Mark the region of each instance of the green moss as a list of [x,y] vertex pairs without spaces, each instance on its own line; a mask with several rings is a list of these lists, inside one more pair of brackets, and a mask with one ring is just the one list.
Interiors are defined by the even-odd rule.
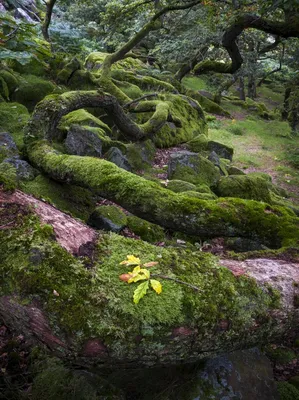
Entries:
[[3,93],[0,89],[0,94],[6,98],[7,99],[9,99],[10,95],[17,89],[19,83],[19,79],[9,70],[0,70],[0,77],[4,82],[5,83],[7,92],[5,94],[5,87],[4,89],[3,87],[4,91]]
[[73,183],[90,189],[93,193],[114,201],[139,217],[150,219],[154,223],[160,223],[167,228],[175,230],[180,230],[189,234],[206,237],[225,236],[242,236],[255,239],[259,238],[265,245],[276,248],[282,246],[297,245],[299,240],[298,219],[292,211],[282,207],[270,206],[264,203],[249,200],[235,199],[220,199],[216,201],[208,201],[185,198],[144,179],[121,169],[107,161],[90,157],[81,157],[56,154],[44,141],[38,141],[29,148],[30,159],[33,165],[37,165],[47,173],[52,175],[55,170],[55,179],[62,181],[70,180],[70,170]]
[[188,96],[196,100],[200,104],[204,111],[210,113],[223,116],[230,117],[230,113],[222,108],[222,107],[208,98],[204,96],[199,93],[192,90],[187,90],[186,93]]
[[42,100],[48,95],[52,93],[55,89],[55,85],[51,81],[38,77],[34,75],[22,75],[20,78],[20,82],[17,90],[12,94],[11,99],[16,102],[20,103],[24,105],[31,111],[33,110],[36,104]]
[[70,400],[68,399],[77,400],[95,400],[99,399],[96,388],[92,386],[83,374],[75,373],[69,369],[58,359],[52,358],[47,359],[35,363],[33,368],[38,371],[34,378],[30,397],[34,400]]
[[70,126],[74,124],[84,126],[89,126],[93,127],[100,128],[107,134],[111,133],[111,129],[102,121],[87,111],[83,109],[79,109],[71,112],[68,114],[62,117],[59,124],[59,128],[63,131],[65,131],[69,130]]
[[264,179],[257,176],[252,177],[248,175],[230,175],[232,176],[221,177],[217,187],[216,192],[219,196],[226,197],[235,197],[254,200],[263,201],[267,203],[271,204],[271,195],[267,183]]
[[127,221],[127,225],[129,228],[131,230],[143,240],[151,243],[155,243],[166,240],[165,239],[165,233],[163,229],[159,226],[151,223],[135,216],[129,216]]
[[279,395],[279,400],[299,400],[299,390],[298,390],[292,385],[287,382],[278,382],[277,384],[277,388]]
[[274,362],[279,364],[282,365],[290,363],[292,361],[297,358],[297,357],[293,350],[287,348],[281,347],[279,347],[267,346],[266,351],[267,356]]
[[29,62],[24,65],[20,63],[16,60],[11,60],[9,63],[10,67],[15,71],[21,74],[31,74],[36,76],[43,77],[47,74],[49,70],[49,66],[45,63],[32,58]]
[[16,170],[17,169],[10,164],[6,163],[0,163],[0,184],[3,188],[5,190],[10,191],[16,189],[17,183]]
[[299,376],[295,376],[291,378],[288,382],[289,383],[294,386],[298,391],[299,389]]
[[220,178],[220,173],[217,167],[215,167],[213,163],[208,160],[200,155],[195,153],[191,153],[191,155],[188,154],[185,159],[179,157],[178,159],[172,158],[170,164],[168,171],[168,175],[169,179],[176,179],[192,183],[198,185],[205,184],[209,186],[216,186]]
[[143,94],[142,90],[136,85],[135,84],[123,81],[118,81],[114,79],[113,81],[128,97],[132,99],[136,99],[142,96]]
[[[40,305],[44,308],[49,319],[67,333],[69,338],[73,338],[73,345],[78,351],[86,339],[93,337],[102,339],[109,350],[110,359],[136,359],[136,348],[144,358],[149,355],[158,359],[161,355],[161,350],[171,344],[172,351],[169,355],[168,362],[183,360],[191,355],[201,358],[202,350],[213,341],[215,347],[227,340],[234,345],[243,330],[242,340],[254,343],[261,337],[252,330],[258,320],[267,314],[270,318],[263,324],[262,337],[268,329],[270,335],[273,321],[268,313],[272,306],[272,295],[259,287],[255,281],[246,277],[236,277],[227,269],[218,265],[216,258],[209,254],[191,252],[157,247],[138,240],[128,239],[115,234],[103,235],[97,244],[94,267],[90,270],[85,268],[82,261],[69,254],[55,242],[49,232],[40,225],[36,217],[22,213],[16,209],[16,204],[0,211],[1,220],[11,218],[10,213],[17,217],[9,232],[0,231],[0,270],[5,279],[0,288],[1,294],[17,294],[25,300],[30,299],[31,295],[38,296]],[[151,269],[151,274],[160,274],[176,278],[197,286],[200,292],[196,292],[187,286],[173,281],[160,279],[163,284],[163,290],[160,296],[151,290],[136,307],[131,298],[137,285],[124,283],[118,276],[130,269],[119,265],[130,253],[141,258],[141,262],[159,261],[158,265]],[[198,351],[194,348],[190,353],[190,341],[172,339],[172,326],[189,326],[195,329],[201,347]],[[231,328],[215,338],[214,329],[223,319],[230,321]],[[40,255],[37,261],[32,258],[33,251]],[[59,296],[52,295],[54,288]],[[136,337],[141,337],[142,341],[136,342]]]
[[13,138],[19,149],[23,146],[23,129],[29,119],[29,115],[28,111],[26,107],[18,103],[10,103],[2,102],[0,105],[0,121],[1,131],[10,133]]
[[147,170],[150,168],[155,156],[156,150],[155,146],[151,140],[147,140],[141,143],[136,143],[127,145],[126,150],[126,155],[129,162],[133,169],[137,171],[143,170]]
[[191,191],[196,191],[196,185],[195,185],[191,183],[180,180],[170,180],[167,184],[167,189],[172,191],[176,193]]
[[119,208],[117,206],[111,205],[104,205],[96,208],[93,214],[96,213],[97,216],[101,216],[108,219],[117,225],[126,225],[127,223],[127,217],[125,213]]
[[189,191],[185,192],[182,192],[181,194],[191,198],[196,198],[206,200],[213,200],[217,198],[217,196],[213,193],[212,192],[208,193],[202,193],[194,191]]
[[[133,57],[128,57],[117,62],[112,65],[112,70],[116,70],[121,69],[128,71],[129,70],[133,70],[133,71],[141,69],[145,66],[143,62],[138,59],[132,58]],[[108,54],[109,53],[99,52],[94,52],[89,54],[85,61],[85,64],[86,68],[91,70],[98,71],[100,70],[105,59]]]
[[33,181],[21,182],[21,188],[23,191],[36,197],[44,200],[55,206],[59,209],[85,221],[86,221],[96,205],[96,200],[89,190],[76,186],[58,183],[42,175],[38,175]]
[[187,143],[187,147],[190,151],[195,152],[200,152],[208,150],[208,139],[206,135],[202,134],[197,136]]

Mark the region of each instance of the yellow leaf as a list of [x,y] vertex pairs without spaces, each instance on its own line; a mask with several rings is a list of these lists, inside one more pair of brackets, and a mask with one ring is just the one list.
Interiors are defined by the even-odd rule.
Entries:
[[140,259],[136,257],[133,255],[128,255],[127,258],[127,260],[121,262],[120,265],[139,265],[141,263]]
[[147,281],[142,283],[136,288],[135,292],[134,290],[133,300],[135,304],[138,304],[141,298],[143,298],[147,291],[149,287],[149,281]]
[[140,267],[138,266],[130,273],[131,277],[128,281],[128,283],[136,282],[142,280],[148,279],[150,278],[150,274],[148,270],[144,269],[140,269]]
[[151,285],[153,289],[153,291],[154,289],[156,293],[159,294],[162,292],[162,286],[160,282],[156,280],[150,280]]

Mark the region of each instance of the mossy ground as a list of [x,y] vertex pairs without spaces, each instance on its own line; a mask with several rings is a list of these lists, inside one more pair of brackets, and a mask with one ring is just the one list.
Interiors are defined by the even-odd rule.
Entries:
[[23,147],[23,129],[27,122],[29,118],[29,113],[26,107],[18,103],[12,103],[0,102],[0,123],[1,131],[9,133],[13,138],[19,149]]
[[[141,241],[132,240],[113,234],[103,235],[98,242],[96,250],[96,261],[91,271],[84,268],[84,259],[75,258],[59,246],[53,239],[53,231],[48,225],[41,226],[37,218],[14,205],[0,210],[1,220],[5,222],[15,215],[15,222],[8,233],[0,230],[0,272],[4,282],[0,289],[1,295],[12,294],[18,295],[30,301],[33,297],[39,299],[39,303],[48,313],[50,320],[70,335],[79,347],[81,342],[90,337],[99,337],[103,339],[112,356],[118,358],[135,357],[136,346],[134,340],[139,334],[143,338],[138,347],[142,354],[159,354],[164,347],[163,342],[171,333],[171,327],[187,324],[197,329],[207,343],[214,341],[215,337],[205,338],[206,333],[223,319],[231,321],[231,329],[220,337],[235,341],[241,329],[250,331],[250,326],[254,326],[256,319],[266,315],[277,301],[272,292],[260,289],[254,280],[244,277],[235,278],[229,270],[218,265],[216,258],[208,254],[156,247]],[[163,284],[163,291],[159,296],[152,290],[136,305],[132,300],[136,284],[127,284],[119,279],[119,275],[132,269],[118,264],[126,258],[129,253],[141,258],[141,262],[158,261],[158,265],[150,270],[152,274],[160,274],[174,277],[197,286],[199,293],[182,284],[160,278]],[[182,343],[173,342],[174,348],[180,349],[180,358],[190,351]],[[263,328],[271,330],[271,321]],[[39,253],[38,261],[31,255]],[[53,294],[54,289],[60,296]]]

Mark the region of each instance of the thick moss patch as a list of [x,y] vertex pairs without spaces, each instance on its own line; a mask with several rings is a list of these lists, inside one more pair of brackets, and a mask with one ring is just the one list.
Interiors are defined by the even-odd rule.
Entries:
[[10,133],[19,148],[23,147],[23,129],[29,119],[29,115],[28,111],[26,107],[18,103],[12,103],[0,102],[0,123],[1,131]]
[[[260,289],[254,281],[245,277],[236,278],[228,269],[219,266],[214,256],[208,254],[156,247],[144,242],[124,238],[114,234],[104,235],[97,244],[95,265],[91,271],[84,267],[83,260],[71,256],[53,240],[52,231],[48,226],[41,226],[37,218],[30,214],[20,213],[8,233],[0,230],[0,274],[5,278],[0,288],[1,295],[14,293],[29,299],[33,295],[39,298],[39,303],[48,313],[50,320],[70,335],[78,346],[86,339],[92,337],[100,337],[109,349],[110,356],[117,358],[136,357],[136,346],[144,358],[148,355],[160,357],[161,351],[169,341],[172,349],[168,357],[184,358],[184,354],[190,356],[190,349],[181,342],[171,339],[173,327],[187,325],[196,329],[197,337],[203,337],[204,345],[217,346],[223,340],[236,340],[242,329],[249,340],[258,340],[249,328],[254,327],[257,319],[265,315],[274,304],[271,291]],[[129,253],[141,258],[141,262],[159,261],[158,265],[151,269],[151,273],[166,275],[197,286],[198,291],[174,281],[160,279],[163,284],[163,292],[158,296],[154,291],[150,291],[137,306],[132,300],[135,284],[127,284],[119,279],[120,274],[127,272],[129,268],[118,264],[126,258]],[[215,339],[214,328],[224,320],[230,321],[230,329]],[[0,209],[0,220],[11,218],[8,214],[18,215],[15,204],[9,209]],[[265,323],[264,330],[271,329],[271,322]],[[199,357],[195,347],[192,354]],[[136,343],[136,337],[142,337],[141,341]],[[53,294],[54,289],[60,296]]]

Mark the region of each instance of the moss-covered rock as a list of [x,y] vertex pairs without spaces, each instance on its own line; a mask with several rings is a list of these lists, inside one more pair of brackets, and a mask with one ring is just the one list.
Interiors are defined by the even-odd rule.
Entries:
[[133,169],[137,171],[142,170],[146,170],[150,168],[155,156],[156,150],[155,146],[151,140],[146,141],[141,143],[136,143],[127,145],[126,152],[126,156],[129,162]]
[[239,168],[238,168],[234,166],[229,166],[226,168],[229,175],[245,175],[245,172]]
[[207,151],[208,147],[208,137],[204,134],[200,134],[192,139],[188,142],[187,142],[186,146],[188,149],[189,150],[193,152],[198,152]]
[[289,383],[294,386],[298,391],[299,389],[299,376],[295,376],[293,377],[290,379],[289,379],[288,383]]
[[21,75],[18,89],[11,95],[11,99],[16,102],[20,103],[24,105],[31,111],[33,110],[36,104],[42,100],[48,95],[52,93],[57,87],[50,81],[34,75]]
[[265,350],[268,357],[275,363],[282,365],[290,363],[292,361],[297,358],[297,357],[294,351],[288,348],[284,347],[279,347],[268,345]]
[[18,156],[18,150],[16,145],[11,135],[5,132],[0,132],[0,164],[5,158],[9,157]]
[[19,149],[23,146],[23,129],[29,119],[29,115],[28,111],[26,107],[18,103],[12,103],[0,102],[0,123],[1,131],[8,132],[13,138]]
[[3,69],[4,70],[0,70],[0,81],[2,82],[0,86],[0,95],[1,95],[7,100],[9,100],[11,95],[17,88],[19,84],[19,78],[14,75],[11,70],[7,70]]
[[151,223],[135,216],[129,216],[127,220],[127,225],[129,228],[131,230],[143,240],[152,243],[157,243],[157,242],[165,240],[165,233],[163,229],[159,226]]
[[32,58],[29,62],[24,65],[20,63],[16,60],[11,60],[9,63],[10,67],[15,71],[21,74],[29,74],[34,75],[40,77],[45,77],[49,71],[49,65],[45,63],[36,59]]
[[206,200],[213,200],[217,198],[217,196],[213,193],[212,192],[208,193],[202,193],[194,191],[185,191],[187,192],[183,192],[180,194],[187,196],[185,197],[196,198]]
[[299,400],[299,390],[297,390],[294,386],[287,382],[283,382],[283,381],[277,383],[277,388],[279,395],[279,400]]
[[71,125],[64,143],[66,150],[68,154],[73,154],[83,156],[101,157],[102,153],[102,144],[101,137],[96,134],[96,132],[93,132],[79,125]]
[[98,229],[100,229],[119,233],[127,224],[127,217],[125,213],[121,209],[116,206],[110,205],[105,205],[97,207],[94,211],[90,216],[88,220],[88,224]]
[[167,189],[168,189],[176,193],[178,193],[190,191],[197,191],[197,189],[196,185],[192,184],[192,183],[180,180],[177,180],[173,179],[175,180],[170,180],[167,184]]
[[73,125],[77,125],[94,127],[101,128],[105,133],[110,134],[111,130],[108,125],[107,125],[102,121],[87,111],[83,109],[79,109],[71,112],[68,114],[62,117],[60,122],[59,125],[59,129],[64,132],[68,131],[72,124]]
[[217,167],[215,167],[213,163],[198,154],[187,151],[179,151],[179,152],[172,154],[168,165],[168,179],[177,179],[196,184],[206,184],[209,186],[215,186],[218,182],[220,178],[220,173]]
[[17,188],[17,179],[16,168],[13,166],[9,164],[5,163],[0,163],[0,184],[5,191],[11,191]]
[[[197,102],[186,96],[170,94],[159,95],[159,100],[154,100],[140,103],[140,105],[136,106],[134,112],[138,111],[138,122],[142,124],[146,123],[153,114],[153,112],[148,112],[155,106],[160,106],[160,114],[164,114],[166,115],[161,115],[160,128],[158,132],[154,134],[152,139],[155,145],[160,148],[167,148],[178,144],[187,142],[196,136],[207,132],[207,126],[203,112],[200,106]],[[144,110],[144,113],[139,113],[139,110]],[[156,107],[156,117],[158,118]],[[169,120],[169,115],[171,115],[171,120]]]
[[245,199],[249,199],[261,201],[271,204],[271,195],[267,183],[263,178],[257,177],[253,177],[246,175],[229,175],[231,176],[221,177],[215,191],[219,196],[224,197],[236,197]]

